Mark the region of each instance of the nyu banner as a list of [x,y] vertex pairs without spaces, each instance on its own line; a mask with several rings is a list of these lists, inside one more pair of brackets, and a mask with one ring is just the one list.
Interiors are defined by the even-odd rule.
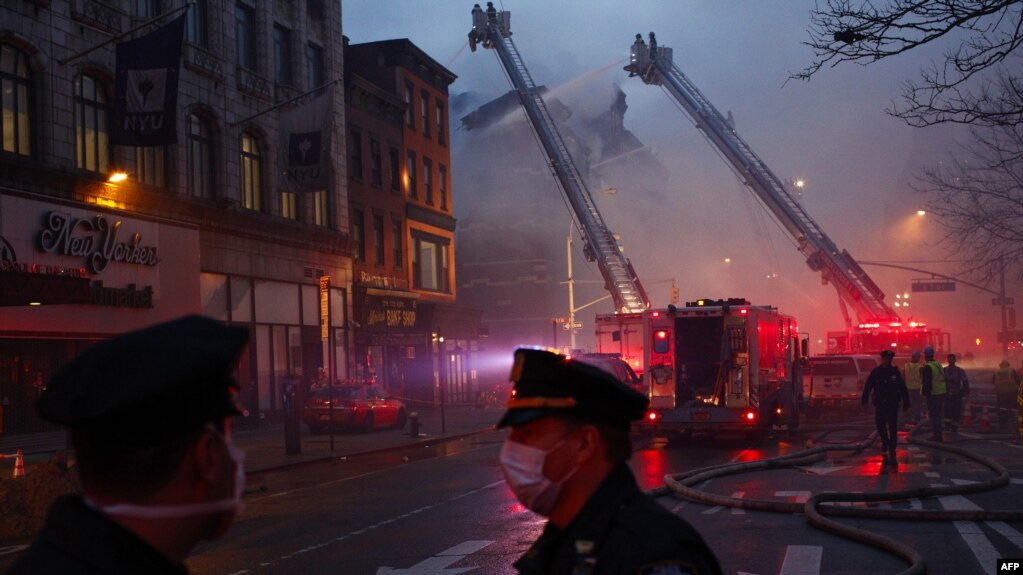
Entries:
[[330,157],[333,108],[333,86],[323,94],[312,99],[300,106],[281,114],[282,155],[285,160],[285,184],[288,190],[294,192],[312,192],[328,189],[331,169]]
[[113,144],[129,146],[158,146],[176,143],[176,107],[179,71],[186,14],[143,37],[116,44],[116,88],[114,108],[114,118],[110,138]]

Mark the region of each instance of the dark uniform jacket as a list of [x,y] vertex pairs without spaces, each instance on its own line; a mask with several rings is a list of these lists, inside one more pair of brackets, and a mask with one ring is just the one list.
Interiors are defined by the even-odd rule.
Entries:
[[44,525],[37,538],[9,569],[5,575],[102,575],[187,575],[188,571],[183,564],[175,564],[147,543],[108,517],[86,505],[80,496],[68,496],[57,500],[51,509]]
[[894,366],[879,365],[872,370],[865,384],[861,400],[862,404],[866,405],[868,399],[873,392],[873,404],[878,407],[885,408],[897,408],[901,400],[904,407],[908,409],[910,405],[910,400],[905,381],[900,369]]
[[[593,575],[623,575],[646,574],[681,575],[720,575],[721,571],[715,556],[696,531],[686,522],[640,491],[631,470],[623,463],[615,467],[567,528],[563,530],[549,522],[538,540],[514,565],[522,575],[571,575],[578,564],[592,562]],[[592,544],[592,551],[582,554],[578,552],[577,542],[582,542],[584,548]]]

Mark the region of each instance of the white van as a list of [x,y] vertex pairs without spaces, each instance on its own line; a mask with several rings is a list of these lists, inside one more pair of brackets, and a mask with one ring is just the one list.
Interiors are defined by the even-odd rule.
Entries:
[[880,364],[880,356],[868,355],[823,355],[808,358],[808,368],[804,373],[804,398],[806,398],[808,415],[813,416],[824,411],[859,407],[863,390],[866,380],[873,368]]

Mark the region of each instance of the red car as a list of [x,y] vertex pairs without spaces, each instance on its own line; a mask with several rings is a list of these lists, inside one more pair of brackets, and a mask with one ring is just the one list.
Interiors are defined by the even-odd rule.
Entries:
[[[381,428],[403,428],[407,420],[407,412],[403,403],[389,395],[377,385],[369,384],[354,384],[350,385],[337,385],[332,388],[311,389],[302,411],[302,420],[315,435],[330,428],[355,429],[366,432]],[[333,409],[330,408],[333,399]]]

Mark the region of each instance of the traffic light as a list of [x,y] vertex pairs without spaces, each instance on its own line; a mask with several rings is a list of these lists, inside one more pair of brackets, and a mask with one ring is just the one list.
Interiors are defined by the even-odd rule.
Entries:
[[1014,307],[1008,307],[1007,310],[1007,324],[1009,328],[1016,328],[1016,317]]
[[672,285],[670,295],[670,303],[675,304],[679,302],[679,291],[677,287],[673,286]]

